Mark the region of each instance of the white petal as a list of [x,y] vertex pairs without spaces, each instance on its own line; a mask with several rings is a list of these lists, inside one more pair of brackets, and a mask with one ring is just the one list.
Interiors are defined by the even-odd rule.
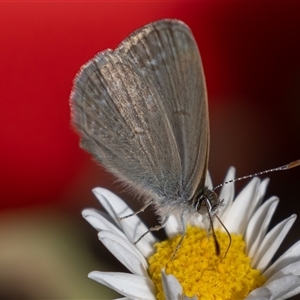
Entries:
[[290,264],[295,262],[300,261],[300,241],[296,243],[291,247],[280,257],[262,274],[267,278],[269,278],[282,269],[286,266]]
[[[219,197],[220,200],[223,200],[223,205],[218,214],[218,215],[220,219],[224,219],[227,212],[228,207],[230,207],[233,201],[235,189],[234,188],[234,183],[227,183],[229,184],[224,184],[220,192]],[[228,171],[224,180],[224,182],[227,182],[234,179],[235,177],[235,169],[234,167],[230,167]],[[221,226],[215,219],[216,224],[215,224],[217,228],[218,228],[222,227]]]
[[99,201],[105,209],[118,225],[119,223],[119,217],[116,213],[116,208],[118,205],[125,210],[127,208],[129,209],[126,203],[110,191],[100,187],[97,187],[92,190],[94,194]]
[[135,246],[131,244],[126,240],[115,234],[107,231],[102,231],[97,235],[101,241],[112,254],[130,271],[134,274],[149,277],[147,272],[148,266],[147,262],[140,252],[136,248]]
[[112,273],[95,271],[88,274],[88,277],[106,286],[131,299],[151,300],[155,300],[155,288],[153,282],[149,278],[141,276],[123,273],[119,273],[111,272]]
[[191,298],[185,295],[184,294],[182,300],[198,300],[197,296],[195,296]]
[[170,274],[171,275],[166,275],[164,271],[161,272],[162,276],[162,281],[164,294],[166,299],[175,300],[181,300],[182,292],[182,287],[174,275]]
[[249,207],[248,218],[248,224],[249,222],[249,221],[253,215],[260,206],[264,198],[265,193],[269,182],[270,181],[269,178],[265,178],[264,180],[260,182],[256,196],[252,199],[251,204],[253,204]]
[[101,230],[113,232],[120,236],[124,238],[126,238],[125,234],[110,222],[100,214],[96,211],[91,209],[85,209],[84,211],[83,209],[82,216],[98,231],[103,231]]
[[177,234],[181,232],[181,225],[178,221],[178,220],[174,215],[170,215],[166,223],[165,228],[164,228],[166,233],[169,239],[173,237]]
[[286,235],[290,229],[296,219],[296,215],[292,215],[291,217],[283,221],[273,228],[266,236],[259,248],[256,254],[253,258],[252,262],[252,266],[259,270],[263,272],[269,264],[275,253],[278,249]]
[[264,238],[270,223],[272,217],[279,202],[279,199],[276,197],[272,197],[266,201],[256,212],[252,217],[247,227],[245,237],[245,241],[247,246],[246,251],[249,257],[253,257],[255,253],[256,253]]
[[298,261],[293,263],[289,265],[288,265],[279,271],[270,278],[268,280],[266,283],[267,284],[272,281],[279,279],[284,276],[289,275],[294,275],[299,276],[300,274],[300,261]]
[[[169,239],[170,238],[171,238],[178,234],[182,234],[183,230],[182,225],[179,221],[174,215],[170,215],[166,223],[165,228],[166,233]],[[202,216],[198,214],[194,214],[196,215],[190,217],[188,220],[188,224],[189,224],[196,227],[203,227],[203,223],[201,217]]]
[[162,272],[162,281],[164,294],[164,298],[168,300],[195,300],[199,299],[195,296],[191,298],[183,294],[181,285],[175,276],[171,274],[170,275],[166,275],[163,269]]
[[271,282],[265,285],[265,287],[269,289],[272,293],[273,294],[273,298],[271,298],[275,300],[282,299],[286,299],[287,297],[287,293],[289,293],[300,287],[300,278],[297,276],[292,275],[289,275],[282,277],[279,279],[274,280]]
[[106,189],[98,187],[92,190],[94,194],[100,202],[105,209],[118,225],[122,223],[119,218],[133,213],[133,210],[128,206],[126,202],[110,191]]
[[251,217],[252,217],[254,213],[260,206],[263,200],[266,190],[267,186],[269,182],[269,178],[267,178],[260,182],[256,196],[252,199],[251,204],[252,204],[249,209],[248,215],[249,217],[248,222],[248,224]]
[[229,232],[239,234],[244,234],[248,221],[250,217],[249,212],[253,205],[253,201],[258,194],[260,181],[258,178],[253,178],[250,182],[240,193],[237,197],[228,210],[228,212],[223,220],[223,222]]
[[[133,213],[126,203],[117,196],[111,192],[105,189],[101,188],[96,188],[92,190],[96,196],[103,206],[122,229],[130,241],[134,242],[148,230],[144,223],[141,221],[137,215],[132,216],[123,220],[119,220],[119,218]],[[150,256],[153,252],[153,245],[157,240],[150,231],[137,243],[137,247],[143,254],[146,257]]]
[[289,299],[294,296],[299,294],[300,292],[300,285],[298,285],[298,286],[285,293],[284,294],[284,295],[278,298],[276,298],[276,300],[280,300]]
[[259,206],[260,205],[265,195],[266,191],[267,188],[270,181],[270,179],[268,178],[266,178],[261,182],[259,194],[260,200]]
[[253,214],[261,204],[263,200],[266,190],[267,186],[269,182],[269,178],[267,178],[260,182],[258,189],[258,192],[254,198],[253,198],[251,202],[252,204],[248,213],[250,219]]
[[246,300],[273,300],[272,292],[267,288],[263,286],[264,287],[261,287],[252,291],[245,299]]

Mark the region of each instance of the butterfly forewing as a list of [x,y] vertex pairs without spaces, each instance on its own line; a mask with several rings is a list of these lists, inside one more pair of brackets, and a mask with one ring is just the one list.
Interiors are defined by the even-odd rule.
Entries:
[[82,146],[90,152],[110,171],[140,192],[150,193],[154,197],[172,197],[176,196],[188,201],[195,193],[197,188],[203,188],[206,172],[209,142],[208,137],[208,116],[205,83],[200,56],[196,43],[190,30],[184,23],[174,20],[162,20],[148,25],[136,31],[123,41],[115,51],[109,50],[100,53],[83,67],[76,78],[71,98],[74,125],[82,136]]
[[[146,77],[153,78],[157,89],[163,100],[164,109],[166,113],[163,117],[169,119],[176,142],[180,157],[182,169],[182,181],[180,193],[185,198],[190,198],[201,179],[201,176],[205,173],[208,156],[208,118],[206,92],[205,81],[200,56],[196,43],[190,30],[185,24],[179,21],[163,20],[146,26],[129,36],[116,50],[137,66]],[[178,182],[180,182],[178,174]]]

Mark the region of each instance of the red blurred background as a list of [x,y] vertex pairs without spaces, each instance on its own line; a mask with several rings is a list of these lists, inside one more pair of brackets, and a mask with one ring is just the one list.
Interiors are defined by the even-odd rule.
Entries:
[[[230,165],[237,167],[237,175],[241,176],[281,165],[300,158],[300,45],[299,41],[300,19],[300,2],[282,1],[272,2],[160,2],[20,3],[0,3],[0,102],[0,145],[1,149],[0,164],[0,218],[7,220],[20,220],[20,215],[38,219],[40,210],[51,211],[53,219],[47,226],[57,222],[56,215],[69,222],[70,227],[81,231],[80,243],[91,243],[92,238],[97,242],[96,235],[81,218],[80,211],[87,206],[99,206],[90,191],[95,186],[107,187],[123,195],[115,184],[112,176],[104,172],[78,145],[79,139],[71,128],[68,100],[74,77],[80,66],[100,51],[109,48],[115,48],[129,33],[147,23],[162,18],[179,18],[190,26],[198,43],[204,65],[209,97],[211,132],[210,170],[215,184],[220,183]],[[279,195],[281,202],[272,224],[277,223],[291,214],[299,212],[300,194],[299,188],[300,168],[272,174],[268,195]],[[300,238],[298,220],[282,248],[281,252]],[[132,206],[136,208],[137,204],[133,202]]]

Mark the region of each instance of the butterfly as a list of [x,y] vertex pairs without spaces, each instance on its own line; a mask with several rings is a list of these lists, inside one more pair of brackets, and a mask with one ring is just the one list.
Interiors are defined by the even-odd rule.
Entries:
[[222,203],[214,191],[207,188],[206,183],[210,143],[207,93],[203,68],[197,44],[189,27],[180,20],[164,19],[149,24],[133,32],[114,50],[108,49],[99,53],[84,65],[76,76],[70,98],[73,125],[81,137],[81,147],[91,153],[97,161],[144,200],[143,209],[152,204],[161,224],[149,230],[158,230],[164,226],[169,216],[173,215],[181,221],[183,233],[188,219],[196,214],[214,216]]

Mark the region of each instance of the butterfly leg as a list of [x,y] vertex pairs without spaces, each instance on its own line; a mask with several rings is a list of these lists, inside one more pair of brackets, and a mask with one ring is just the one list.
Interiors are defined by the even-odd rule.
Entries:
[[137,239],[134,243],[135,244],[137,244],[144,236],[150,232],[155,231],[159,231],[161,229],[165,227],[166,222],[168,218],[165,218],[162,222],[161,224],[151,227]]
[[150,201],[139,210],[131,214],[121,217],[118,218],[119,221],[130,217],[138,214],[142,212],[144,212],[145,209],[153,203],[153,199]]
[[183,213],[181,216],[182,233],[181,237],[178,243],[175,248],[173,253],[172,256],[171,260],[175,260],[174,259],[177,253],[180,248],[186,234],[186,227],[185,216]]

